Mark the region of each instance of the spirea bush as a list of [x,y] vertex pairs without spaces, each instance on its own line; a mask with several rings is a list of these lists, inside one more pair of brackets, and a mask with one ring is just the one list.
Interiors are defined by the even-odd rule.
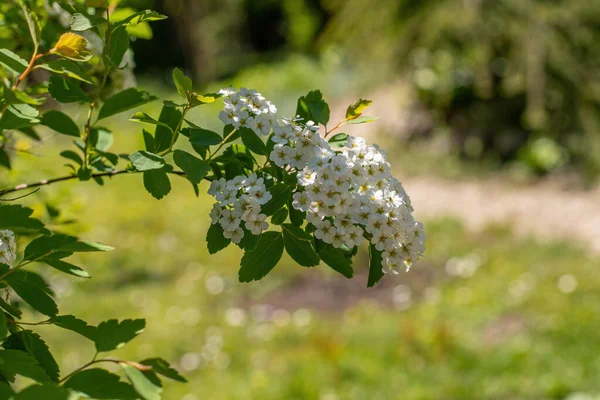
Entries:
[[[323,263],[348,278],[354,277],[352,261],[363,241],[371,254],[367,286],[375,285],[385,273],[405,270],[424,253],[423,225],[413,219],[411,203],[400,182],[392,176],[385,152],[376,145],[338,131],[346,124],[368,123],[376,119],[362,114],[371,102],[360,99],[348,107],[345,117],[329,130],[330,109],[318,90],[298,99],[296,113],[292,118],[278,115],[277,107],[255,90],[226,88],[216,93],[197,94],[190,79],[177,68],[172,74],[179,101],[165,101],[158,117],[137,111],[129,120],[153,128],[153,133],[143,128],[144,148],[124,155],[111,152],[113,133],[104,126],[106,120],[158,99],[154,96],[126,83],[131,76],[132,56],[129,47],[130,37],[148,35],[149,23],[167,18],[155,12],[117,8],[118,1],[17,1],[0,4],[2,25],[18,45],[0,50],[0,74],[4,79],[0,94],[0,165],[10,170],[15,141],[21,134],[38,141],[37,127],[42,126],[73,139],[73,146],[59,153],[67,161],[68,175],[0,190],[0,399],[161,399],[163,377],[182,382],[186,380],[166,361],[157,357],[141,360],[121,360],[110,356],[110,352],[128,343],[144,330],[145,320],[108,320],[94,326],[74,316],[60,314],[51,286],[46,282],[41,265],[80,278],[89,278],[88,273],[69,259],[74,253],[111,251],[112,247],[50,230],[30,209],[17,203],[45,186],[67,180],[91,181],[103,186],[106,179],[123,174],[139,174],[146,190],[159,201],[171,192],[170,178],[177,175],[189,180],[197,196],[207,188],[214,200],[206,242],[211,255],[233,244],[244,250],[238,277],[242,283],[261,279],[275,267],[285,252],[300,266],[313,267]],[[97,351],[93,358],[76,370],[64,373],[35,327],[48,324],[77,333],[90,341]],[[224,125],[222,134],[191,123],[187,117],[197,107],[219,101],[224,104],[219,116]],[[42,105],[51,98],[60,103],[72,103],[87,108],[87,118],[80,125],[58,107]],[[109,363],[119,366],[127,382],[114,372],[99,368]],[[33,310],[27,314],[35,321],[23,321],[23,307]],[[34,383],[25,387],[17,376],[29,378]],[[193,154],[178,145],[186,140],[193,150]]]

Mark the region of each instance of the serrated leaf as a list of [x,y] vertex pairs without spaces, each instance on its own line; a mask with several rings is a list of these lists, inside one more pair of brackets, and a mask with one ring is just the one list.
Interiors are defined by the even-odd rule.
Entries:
[[26,352],[17,350],[8,350],[0,350],[0,373],[6,377],[9,381],[13,382],[15,374],[16,375],[27,377],[39,382],[50,382],[50,379],[44,370],[34,358]]
[[241,267],[238,274],[239,282],[250,282],[254,280],[260,280],[270,272],[280,260],[283,254],[284,246],[283,235],[279,232],[270,231],[261,233],[257,246],[252,250],[246,251],[241,261]]
[[8,229],[13,231],[16,233],[47,233],[48,231],[42,222],[37,219],[31,217],[33,210],[16,204],[0,204],[0,229]]
[[86,322],[71,315],[64,315],[60,316],[57,316],[51,319],[50,322],[55,325],[64,329],[66,329],[79,334],[85,337],[90,340],[94,341],[96,336],[96,327],[87,324]]
[[129,159],[138,171],[142,171],[155,170],[163,168],[165,164],[165,162],[163,158],[155,154],[145,151],[137,151],[129,156]]
[[320,258],[316,251],[313,237],[301,229],[291,224],[282,224],[284,245],[287,252],[299,265],[307,267],[317,266],[320,262]]
[[20,75],[27,69],[28,65],[27,61],[11,51],[7,49],[0,49],[0,63],[6,67],[15,74]]
[[34,48],[36,52],[39,46],[39,40],[41,33],[41,29],[38,18],[37,19],[37,14],[27,7],[24,2],[20,0],[19,3],[23,12],[24,16],[26,20],[30,35],[31,38],[34,44]]
[[149,193],[155,198],[159,200],[169,194],[171,190],[171,186],[169,178],[166,172],[162,169],[158,170],[149,170],[143,172],[143,180],[144,186]]
[[57,387],[56,385],[47,383],[48,384],[35,384],[28,387],[11,397],[11,400],[41,400],[39,399],[48,400],[67,400],[71,399],[71,395],[68,390],[61,387]]
[[156,152],[166,151],[171,145],[173,138],[173,134],[177,131],[182,117],[182,113],[179,109],[166,106],[162,108],[159,118],[160,125],[157,126],[155,130],[154,141]]
[[361,116],[354,119],[347,121],[346,124],[359,124],[371,122],[375,121],[379,119],[379,117]]
[[138,397],[136,392],[132,386],[120,380],[119,376],[102,369],[95,368],[82,371],[75,374],[65,382],[64,387],[86,395],[87,396],[96,399],[110,399],[133,400]]
[[135,88],[129,88],[114,95],[107,99],[100,110],[98,117],[99,120],[112,116],[131,109],[140,106],[157,99],[157,97],[151,95],[147,92],[139,90]]
[[68,136],[79,137],[80,133],[79,128],[71,118],[65,114],[59,111],[55,110],[50,110],[43,114],[41,118],[41,124],[46,126],[60,133]]
[[178,92],[181,97],[187,101],[188,97],[188,93],[192,91],[192,80],[183,73],[178,67],[173,70],[173,79]]
[[384,275],[383,271],[382,256],[382,252],[377,250],[372,243],[369,247],[369,271],[368,282],[367,287],[371,287],[375,285]]
[[129,48],[129,37],[127,29],[123,26],[117,28],[112,32],[111,39],[109,49],[109,58],[112,63],[114,67],[119,67],[123,60],[124,55]]
[[209,164],[203,161],[184,151],[180,150],[175,150],[173,155],[173,159],[176,165],[184,171],[188,179],[195,184],[199,184],[204,178],[212,169]]
[[[13,397],[12,397],[15,393],[14,391],[8,383],[3,381],[0,381],[0,398],[3,399],[13,399]],[[33,400],[35,399],[30,399]]]
[[267,203],[261,206],[261,210],[265,215],[270,216],[272,215],[284,206],[288,201],[291,196],[291,191],[290,187],[284,184],[276,184],[269,189],[270,194],[271,192],[272,197]]
[[137,392],[146,400],[161,400],[161,396],[163,389],[159,386],[154,383],[150,380],[139,370],[133,366],[125,363],[120,363],[120,364],[126,375],[129,380]]
[[22,315],[22,311],[18,308],[10,304],[1,297],[0,298],[0,308],[4,310],[17,319],[20,319]]
[[208,250],[210,254],[214,254],[223,249],[227,247],[231,242],[231,240],[224,237],[222,228],[220,224],[216,223],[217,224],[211,224],[207,232],[206,241]]
[[81,241],[75,237],[62,234],[52,234],[54,235],[42,236],[29,243],[24,252],[24,260],[29,261],[38,259],[42,257],[46,257],[53,253],[60,252],[84,252],[107,251],[112,251],[112,247],[93,242]]
[[51,96],[56,100],[62,103],[85,102],[89,103],[92,101],[87,94],[71,79],[60,76],[51,76],[49,80],[48,90]]
[[152,367],[152,371],[163,376],[179,382],[185,383],[188,380],[182,376],[178,371],[171,367],[169,363],[165,360],[161,358],[151,358],[140,361],[140,364],[145,365]]
[[58,308],[55,301],[52,298],[49,293],[49,287],[43,285],[40,277],[30,272],[26,272],[21,270],[16,270],[6,277],[4,278],[16,293],[28,304],[37,311],[43,314],[51,317],[56,315],[58,312]]
[[361,99],[357,99],[356,101],[351,104],[348,108],[346,112],[346,118],[349,119],[353,119],[359,117],[365,109],[369,107],[372,103],[372,101],[371,100]]
[[257,136],[255,132],[248,128],[243,127],[239,129],[242,141],[247,148],[251,151],[257,154],[262,155],[267,155],[267,148],[265,143]]
[[330,110],[328,104],[323,100],[322,93],[318,90],[310,92],[305,96],[299,98],[297,106],[296,115],[299,115],[305,124],[309,119],[320,124],[326,125],[330,117]]
[[348,278],[352,278],[354,272],[352,266],[352,259],[349,253],[339,248],[335,248],[330,244],[325,243],[321,241],[317,241],[317,251],[322,261],[334,270]]
[[217,133],[206,129],[198,128],[186,128],[186,136],[188,136],[191,144],[199,146],[208,146],[220,144],[224,139]]
[[141,319],[131,320],[132,319],[127,319],[120,322],[116,319],[112,319],[99,324],[94,333],[94,341],[98,352],[104,352],[114,350],[120,348],[133,339],[145,329],[145,320]]
[[13,334],[3,343],[3,347],[6,349],[18,350],[26,352],[37,361],[37,362],[44,370],[49,378],[53,381],[58,382],[60,370],[58,365],[47,345],[38,334],[33,332],[30,330],[25,330]]

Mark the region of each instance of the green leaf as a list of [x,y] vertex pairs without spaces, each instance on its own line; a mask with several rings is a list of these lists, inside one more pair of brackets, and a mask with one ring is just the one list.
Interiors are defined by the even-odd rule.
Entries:
[[186,383],[187,379],[183,377],[180,373],[170,366],[170,364],[165,360],[161,358],[151,358],[140,361],[140,364],[145,365],[152,367],[152,371],[163,376],[179,382]]
[[283,238],[286,251],[299,265],[307,267],[317,266],[320,262],[320,258],[316,251],[313,237],[300,228],[290,224],[282,224],[283,232]]
[[12,305],[7,302],[1,297],[0,298],[0,308],[3,309],[11,315],[17,319],[21,319],[22,313],[20,309]]
[[352,278],[353,272],[351,254],[339,248],[336,248],[330,244],[325,243],[321,241],[317,241],[317,251],[322,261],[334,270],[348,278]]
[[100,127],[94,127],[90,132],[90,142],[93,147],[97,150],[103,153],[107,152],[112,146],[114,142],[114,137],[112,132],[106,128]]
[[122,26],[116,28],[113,32],[111,36],[110,44],[109,49],[109,58],[115,68],[121,65],[124,56],[129,47],[129,37],[126,27]]
[[271,192],[272,197],[266,204],[262,205],[261,210],[265,215],[270,216],[272,215],[284,206],[288,201],[291,196],[291,191],[290,187],[284,184],[276,184],[269,189],[270,194]]
[[79,267],[59,259],[57,259],[50,257],[46,257],[38,261],[40,261],[62,272],[75,276],[83,278],[90,278],[88,272]]
[[239,129],[241,135],[242,141],[247,148],[253,152],[260,155],[267,155],[267,148],[265,143],[257,136],[255,132],[248,128],[243,127]]
[[50,77],[49,80],[48,91],[53,98],[59,102],[63,103],[84,102],[91,103],[91,100],[85,92],[71,79],[70,79],[55,75]]
[[38,276],[30,272],[26,272],[21,270],[16,270],[6,277],[5,279],[15,292],[27,303],[38,312],[51,317],[56,315],[58,312],[58,308],[55,302],[49,294],[49,287],[45,286]]
[[143,112],[138,112],[133,115],[129,120],[133,122],[135,122],[144,123],[154,125],[159,125],[164,127],[168,129],[172,132],[172,128],[168,125],[165,123],[158,121],[151,117],[147,114]]
[[288,214],[288,209],[284,207],[272,215],[271,219],[271,223],[272,223],[276,225],[280,225],[284,223],[287,218]]
[[158,170],[149,170],[143,172],[143,178],[144,186],[149,193],[155,198],[159,200],[165,196],[170,193],[171,189],[170,181],[166,172],[162,169]]
[[11,51],[7,49],[0,49],[0,63],[6,67],[15,74],[19,75],[23,73],[27,69],[28,65],[27,61],[23,59],[19,56]]
[[52,355],[47,345],[38,334],[33,332],[30,330],[25,330],[13,334],[3,343],[3,347],[6,349],[25,351],[34,358],[37,362],[45,371],[48,377],[53,381],[58,382],[60,373],[58,364]]
[[72,14],[70,25],[71,30],[76,31],[84,31],[92,28],[99,25],[106,24],[106,19],[99,15],[85,15],[80,13]]
[[14,376],[19,375],[30,378],[38,382],[50,382],[50,379],[44,370],[33,357],[24,351],[14,350],[8,350],[0,350],[0,373],[6,377],[10,382],[14,381]]
[[207,232],[206,240],[208,249],[210,254],[214,254],[223,249],[227,247],[231,242],[231,240],[224,237],[222,228],[220,224],[216,223],[217,224],[211,224]]
[[306,218],[306,213],[295,209],[292,204],[293,202],[293,198],[291,195],[288,204],[289,214],[291,223],[296,226],[301,227],[304,222]]
[[26,20],[30,35],[31,38],[34,44],[34,48],[37,52],[39,45],[39,39],[41,34],[41,30],[40,26],[39,21],[36,14],[32,10],[28,8],[22,0],[19,0],[19,5],[21,6],[24,16]]
[[134,319],[136,320],[127,319],[120,322],[115,319],[112,319],[99,324],[94,334],[96,348],[98,352],[104,352],[114,350],[120,348],[133,339],[145,329],[146,322],[142,319]]
[[0,130],[19,129],[28,128],[40,122],[38,118],[39,114],[38,110],[26,104],[14,104],[7,107],[0,120]]
[[216,132],[201,128],[186,128],[186,136],[188,136],[191,144],[198,146],[208,146],[220,144],[224,139]]
[[36,65],[37,66],[33,68],[41,68],[59,74],[65,75],[70,78],[73,78],[93,85],[93,82],[88,74],[83,67],[76,62],[70,60],[62,59],[57,59],[55,60],[48,61],[44,63]]
[[173,155],[173,159],[176,165],[180,168],[185,172],[187,177],[190,181],[194,183],[199,184],[204,178],[212,169],[209,164],[203,161],[184,151],[180,150],[175,150]]
[[132,386],[120,380],[119,376],[102,369],[95,368],[82,371],[75,374],[65,382],[64,387],[78,392],[95,399],[110,399],[133,400],[139,397]]
[[261,234],[257,246],[252,250],[246,251],[241,261],[241,267],[238,274],[240,282],[250,282],[254,280],[260,280],[272,270],[281,258],[283,254],[284,246],[283,235],[279,232],[269,231]]
[[173,79],[178,92],[181,97],[187,101],[188,97],[188,93],[192,91],[192,80],[183,73],[178,67],[173,70]]
[[155,151],[154,138],[148,131],[144,130],[143,129],[143,134],[144,142],[146,150],[150,152],[154,152]]
[[12,397],[11,400],[41,400],[39,399],[48,400],[67,400],[71,399],[71,394],[65,389],[48,383],[43,385],[37,384],[31,385]]
[[346,114],[346,118],[349,119],[353,119],[358,117],[362,115],[362,112],[372,104],[372,100],[358,99],[348,107]]
[[138,171],[144,171],[160,169],[164,167],[165,163],[163,158],[155,154],[145,151],[137,151],[129,156],[129,159]]
[[109,117],[156,100],[157,98],[144,91],[139,90],[135,88],[129,88],[114,95],[107,99],[100,110],[98,117],[99,120]]
[[8,325],[6,316],[4,312],[0,310],[0,342],[1,342],[7,337],[9,333],[7,323]]
[[120,364],[126,375],[129,380],[137,392],[146,400],[161,400],[162,387],[158,386],[150,380],[139,370],[133,366],[125,363],[120,363]]
[[[0,382],[0,398],[3,399],[13,399],[13,397],[12,397],[15,393],[14,391],[8,383],[1,381]],[[36,398],[32,399],[30,400],[36,400],[34,399]]]
[[330,117],[330,110],[328,104],[323,100],[322,93],[317,90],[310,92],[305,96],[299,98],[297,107],[296,114],[303,118],[303,122],[305,123],[309,120],[326,125]]
[[60,316],[57,316],[51,319],[50,322],[55,325],[64,329],[69,330],[89,339],[95,342],[96,332],[96,327],[87,324],[86,322],[71,315],[64,315]]
[[344,147],[346,146],[349,135],[345,133],[340,133],[331,137],[328,141],[332,148],[337,148]]
[[375,285],[384,275],[383,271],[382,256],[382,252],[377,250],[372,244],[369,247],[369,271],[368,282],[367,287],[371,287]]
[[359,124],[371,122],[375,121],[379,119],[378,117],[362,116],[361,116],[354,119],[347,121],[346,124]]
[[78,240],[76,237],[62,234],[54,234],[47,236],[42,236],[29,243],[24,252],[24,260],[29,261],[48,256],[53,253],[60,252],[85,252],[108,251],[114,250],[112,247],[92,242]]
[[41,118],[41,124],[46,126],[60,133],[68,136],[79,137],[80,133],[79,128],[71,118],[65,114],[59,111],[55,110],[50,110],[43,114]]
[[33,214],[33,210],[16,204],[0,204],[0,229],[8,229],[13,231],[16,233],[47,233],[48,231],[42,222],[35,218],[31,218],[31,214]]
[[124,19],[116,24],[118,28],[118,26],[132,25],[139,24],[145,22],[149,22],[163,20],[169,18],[166,16],[158,13],[158,12],[150,10],[144,10],[135,13]]
[[159,119],[160,125],[157,126],[155,132],[154,141],[156,152],[161,152],[170,148],[174,132],[176,132],[182,117],[182,112],[178,109],[170,107],[163,107]]

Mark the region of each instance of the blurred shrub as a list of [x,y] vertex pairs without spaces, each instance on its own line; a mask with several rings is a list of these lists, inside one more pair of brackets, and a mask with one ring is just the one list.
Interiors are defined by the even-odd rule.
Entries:
[[437,122],[450,127],[455,145],[466,158],[492,157],[504,162],[519,158],[539,173],[564,166],[562,148],[566,149],[570,164],[581,168],[591,175],[600,173],[600,142],[598,138],[600,99],[598,66],[600,62],[600,48],[596,45],[600,39],[600,0],[561,0],[547,1],[525,0],[444,0],[440,1],[380,0],[377,7],[364,0],[324,0],[335,13],[321,38],[323,46],[337,46],[345,49],[350,59],[373,67],[390,65],[393,71],[408,72],[421,101],[431,109]]

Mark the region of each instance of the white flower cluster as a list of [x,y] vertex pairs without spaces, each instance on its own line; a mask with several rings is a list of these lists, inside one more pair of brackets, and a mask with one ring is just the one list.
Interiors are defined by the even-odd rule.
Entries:
[[16,241],[15,236],[13,232],[9,230],[0,230],[0,263],[5,264],[13,268],[16,257]]
[[[279,119],[275,117],[276,108],[261,95],[252,90],[242,89],[238,92],[232,89],[221,91],[225,96],[225,109],[220,116],[224,123],[236,126],[246,126],[263,135],[273,132],[271,139],[275,144],[268,160],[291,173],[297,173],[299,187],[293,195],[293,208],[307,213],[307,221],[315,227],[314,237],[339,248],[345,246],[352,248],[360,244],[365,237],[382,255],[385,272],[396,272],[402,267],[409,268],[425,251],[425,236],[422,224],[413,218],[410,200],[400,182],[391,175],[385,152],[376,145],[368,145],[364,139],[359,137],[348,137],[344,149],[334,150],[328,141],[318,133],[319,127],[312,120],[302,123],[293,119]],[[237,184],[226,190],[234,191],[226,201],[233,202],[239,194],[243,177],[236,177]],[[221,207],[218,203],[213,211],[213,222],[222,220]],[[236,218],[243,216],[242,206],[238,204]],[[213,182],[216,188],[221,188],[225,184]],[[221,191],[211,186],[213,194]],[[258,126],[259,121],[269,121]],[[232,225],[239,226],[239,219]],[[260,195],[269,193],[264,190]],[[227,196],[227,191],[220,196]]]
[[254,235],[258,235],[270,226],[265,220],[267,215],[260,213],[261,206],[269,201],[272,197],[271,193],[267,191],[263,178],[258,178],[255,173],[249,176],[238,176],[228,181],[223,178],[212,182],[208,193],[215,197],[217,201],[214,205],[210,213],[212,224],[220,224],[224,231],[224,236],[237,244],[244,237],[244,231],[241,226],[242,221],[247,229]]
[[230,89],[222,89],[219,93],[223,95],[225,105],[224,110],[220,112],[219,117],[222,122],[227,125],[232,125],[237,129],[241,127],[246,127],[251,129],[258,134],[264,136],[268,135],[272,129],[277,125],[276,113],[277,109],[271,102],[266,100],[261,94],[253,90],[242,88],[238,91]]

